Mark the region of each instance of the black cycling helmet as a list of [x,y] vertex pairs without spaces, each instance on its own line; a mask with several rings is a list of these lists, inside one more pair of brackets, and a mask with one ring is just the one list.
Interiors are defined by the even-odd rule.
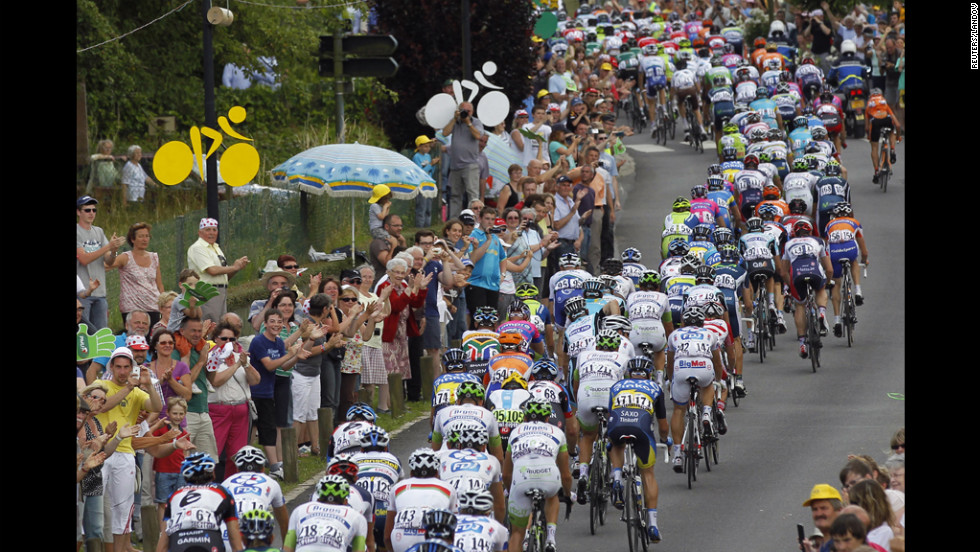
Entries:
[[692,198],[700,198],[702,199],[707,197],[707,189],[706,185],[702,184],[697,184],[692,187],[691,192]]
[[759,217],[751,217],[745,222],[749,232],[759,232],[763,231],[764,227],[764,221]]
[[600,267],[603,275],[621,275],[623,268],[623,262],[621,259],[613,258],[607,258],[601,262]]
[[853,214],[853,209],[849,203],[841,201],[837,203],[833,209],[833,213],[835,217],[851,217]]
[[422,520],[422,524],[427,538],[449,539],[453,538],[457,522],[456,516],[448,510],[440,509],[427,509],[423,515]]
[[841,165],[835,160],[831,160],[824,166],[824,171],[827,176],[839,176],[842,174]]
[[442,363],[446,370],[449,371],[460,370],[465,369],[465,362],[466,354],[462,349],[456,348],[449,348],[442,356]]
[[714,163],[708,166],[707,172],[709,177],[714,175],[720,176],[722,173],[722,169],[719,163]]
[[734,234],[732,230],[726,227],[716,227],[713,233],[714,244],[719,245],[734,242]]
[[679,239],[675,239],[670,242],[668,246],[668,253],[669,257],[679,257],[687,254],[690,249],[690,244],[686,241]]
[[496,308],[489,306],[481,306],[476,308],[473,318],[475,325],[480,326],[494,326],[497,322],[499,320]]
[[519,299],[515,299],[508,307],[508,318],[513,321],[516,317],[520,317],[521,320],[529,321],[531,315],[529,306],[523,301]]
[[737,158],[737,149],[732,146],[726,146],[722,148],[722,157],[724,161],[735,161]]
[[640,378],[648,380],[654,369],[654,365],[653,361],[644,356],[636,357],[629,360],[626,367],[626,372],[632,380]]
[[712,237],[712,230],[710,226],[706,224],[698,224],[692,231],[692,241],[711,241]]
[[702,265],[697,268],[695,272],[695,279],[698,284],[708,284],[713,285],[715,280],[716,272],[714,268],[709,265]]
[[797,215],[804,214],[807,206],[806,201],[801,198],[795,198],[788,203],[789,209],[791,214],[795,214]]

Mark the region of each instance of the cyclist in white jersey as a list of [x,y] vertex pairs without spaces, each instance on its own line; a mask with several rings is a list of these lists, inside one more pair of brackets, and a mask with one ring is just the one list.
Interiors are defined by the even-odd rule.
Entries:
[[698,379],[697,385],[701,388],[702,406],[702,422],[707,430],[711,432],[710,417],[711,401],[714,396],[713,381],[717,378],[722,381],[725,376],[716,338],[711,331],[703,328],[704,314],[700,308],[693,307],[683,312],[683,326],[672,333],[667,345],[667,377],[672,381],[670,396],[674,403],[674,407],[671,419],[671,431],[674,441],[672,459],[674,471],[679,473],[683,472],[683,458],[681,454],[681,446],[684,430],[684,419],[691,391],[687,378],[692,376]]
[[540,490],[546,498],[545,515],[547,522],[546,552],[554,552],[556,548],[555,539],[559,509],[558,491],[563,489],[565,496],[571,496],[572,477],[569,468],[569,460],[566,440],[563,432],[547,422],[551,414],[551,403],[541,399],[532,399],[526,403],[525,421],[516,427],[510,439],[503,466],[504,487],[509,488],[509,505],[508,512],[512,530],[508,550],[521,551],[531,510],[531,499],[525,493],[532,489]]
[[458,495],[464,491],[483,490],[490,492],[494,502],[494,511],[498,521],[505,522],[506,516],[506,501],[502,480],[501,464],[494,456],[486,452],[488,437],[485,429],[475,422],[462,422],[453,430],[449,440],[450,448],[439,452],[441,462],[439,476],[441,480],[451,484],[456,490]]
[[438,456],[433,450],[422,448],[413,452],[409,458],[410,477],[401,481],[392,487],[388,501],[388,513],[384,530],[386,547],[389,552],[405,552],[413,545],[424,540],[423,518],[426,511],[430,509],[446,509],[453,512],[457,509],[455,488],[438,478],[440,463]]
[[578,356],[581,352],[590,348],[595,341],[595,318],[589,314],[584,297],[575,297],[567,301],[565,305],[566,320],[565,339],[567,346],[567,354],[569,358],[569,364],[565,367],[566,381],[571,381],[571,375],[574,371]]
[[640,278],[639,284],[640,290],[631,295],[627,302],[627,309],[632,326],[629,338],[634,347],[654,362],[658,383],[662,383],[663,372],[666,358],[664,351],[669,334],[673,331],[673,326],[666,294],[659,291],[661,282],[660,274],[655,271],[645,271]]
[[481,384],[473,382],[464,382],[456,389],[458,405],[445,407],[437,413],[433,426],[432,439],[432,450],[438,450],[447,448],[444,442],[444,435],[447,439],[458,422],[469,421],[476,421],[488,431],[488,451],[502,461],[503,454],[499,429],[496,419],[491,411],[481,406],[485,399],[485,390]]
[[624,315],[611,315],[604,318],[601,326],[601,330],[613,330],[621,337],[619,351],[622,358],[629,359],[637,355],[635,349],[629,338],[632,328],[632,324],[628,317]]
[[423,516],[423,525],[426,537],[423,541],[412,546],[407,552],[463,552],[454,543],[457,518],[455,514],[445,509],[428,509]]
[[164,525],[161,529],[157,550],[171,552],[215,552],[222,546],[221,527],[222,522],[227,526],[233,550],[241,550],[243,546],[234,497],[222,486],[214,482],[215,460],[203,452],[196,452],[187,456],[181,466],[181,472],[188,484],[176,490],[169,498],[164,511]]
[[[357,485],[359,466],[348,458],[334,457],[328,464],[326,468],[326,475],[340,475],[345,479],[350,487],[348,499],[348,504],[363,515],[367,523],[366,550],[375,550],[376,534],[376,510],[374,497],[369,491]],[[318,499],[315,490],[311,497],[312,502]]]
[[[734,366],[736,358],[735,354],[734,341],[731,337],[731,325],[725,298],[723,292],[713,284],[717,273],[714,268],[705,264],[696,269],[696,285],[685,290],[684,297],[684,308],[697,307],[705,314],[704,328],[712,332],[716,339],[717,348],[725,350],[728,364]],[[719,413],[719,421],[718,433],[724,435],[727,431],[727,425],[724,414],[728,391],[726,386],[717,402]]]
[[454,544],[465,552],[500,552],[506,548],[509,538],[509,532],[505,526],[491,516],[495,507],[494,498],[487,489],[461,491],[458,495],[459,513],[455,530]]
[[693,96],[696,120],[698,125],[696,131],[701,133],[702,139],[706,139],[707,137],[703,127],[703,123],[701,111],[701,97],[700,86],[695,71],[688,68],[687,62],[683,60],[678,60],[674,66],[678,69],[673,74],[671,83],[680,113],[680,118],[684,121],[685,127],[685,141],[690,141],[690,136],[691,129],[687,128],[686,109],[684,98],[688,96]]
[[793,200],[799,199],[805,203],[804,212],[810,213],[813,203],[813,192],[815,185],[820,177],[810,171],[808,161],[800,157],[793,160],[792,165],[792,172],[788,173],[783,180],[783,197],[787,204],[791,204]]
[[390,439],[387,431],[375,425],[361,434],[361,451],[350,456],[349,460],[357,466],[355,486],[371,494],[374,506],[373,540],[369,538],[374,543],[384,543],[384,529],[387,517],[390,488],[402,478],[404,474],[400,460],[388,450]]
[[305,503],[294,509],[290,518],[289,530],[283,546],[284,552],[343,552],[347,550],[354,552],[362,552],[366,551],[367,523],[363,515],[348,504],[350,486],[346,479],[339,475],[325,475],[317,483],[315,492],[318,500]]
[[[819,310],[820,336],[828,334],[825,316],[827,297],[825,286],[828,273],[833,275],[833,267],[825,243],[821,238],[814,236],[813,224],[801,219],[794,224],[793,233],[794,237],[787,242],[782,258],[780,269],[785,281],[789,282],[792,296],[798,304],[803,303],[806,292],[802,286],[804,277],[813,277],[816,289],[816,301]],[[800,348],[800,357],[808,358],[809,351],[805,342],[805,313],[803,308],[796,308],[794,316]]]
[[356,403],[349,408],[346,414],[346,422],[337,426],[331,436],[326,453],[328,459],[339,454],[359,452],[360,447],[360,434],[375,424],[376,414],[369,405],[362,403]]
[[[235,498],[239,520],[248,511],[260,509],[273,513],[280,530],[280,535],[284,539],[288,528],[289,514],[280,486],[274,478],[266,474],[264,470],[267,460],[262,450],[246,445],[236,453],[233,460],[238,472],[227,478],[222,484]],[[225,524],[222,524],[222,537],[225,542],[225,550],[229,552],[233,550]]]

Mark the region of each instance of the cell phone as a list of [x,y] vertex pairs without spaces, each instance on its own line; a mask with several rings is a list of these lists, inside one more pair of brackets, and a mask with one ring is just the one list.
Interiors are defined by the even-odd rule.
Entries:
[[618,137],[622,137],[625,136],[625,131],[618,131],[613,134]]
[[141,375],[141,365],[138,364],[134,362],[133,365],[131,375],[133,376],[140,377]]
[[803,546],[803,543],[806,537],[805,536],[805,530],[803,525],[801,524],[797,524],[797,531],[798,541],[801,547]]

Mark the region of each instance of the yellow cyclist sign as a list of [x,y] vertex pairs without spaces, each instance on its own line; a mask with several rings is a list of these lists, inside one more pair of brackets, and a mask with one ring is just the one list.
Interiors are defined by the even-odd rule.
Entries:
[[[195,126],[190,129],[191,148],[181,141],[171,141],[158,148],[153,160],[153,171],[158,181],[166,185],[176,185],[187,179],[196,161],[199,174],[204,175],[203,164],[219,148],[223,141],[223,136],[219,131],[206,127],[199,128]],[[252,145],[245,143],[237,143],[227,148],[221,156],[220,174],[226,184],[237,187],[248,183],[258,172],[260,164],[258,152]],[[240,123],[246,119],[246,110],[240,106],[234,106],[228,112],[228,117],[218,117],[218,125],[225,134],[240,140],[251,141],[251,139],[236,132],[228,122]],[[212,139],[212,145],[206,154],[202,156],[202,135]]]

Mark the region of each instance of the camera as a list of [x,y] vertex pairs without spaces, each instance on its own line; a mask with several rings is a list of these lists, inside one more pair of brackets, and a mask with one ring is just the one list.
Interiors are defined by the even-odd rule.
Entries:
[[464,109],[460,109],[458,113],[459,119],[461,120],[465,120],[469,115],[469,113]]

